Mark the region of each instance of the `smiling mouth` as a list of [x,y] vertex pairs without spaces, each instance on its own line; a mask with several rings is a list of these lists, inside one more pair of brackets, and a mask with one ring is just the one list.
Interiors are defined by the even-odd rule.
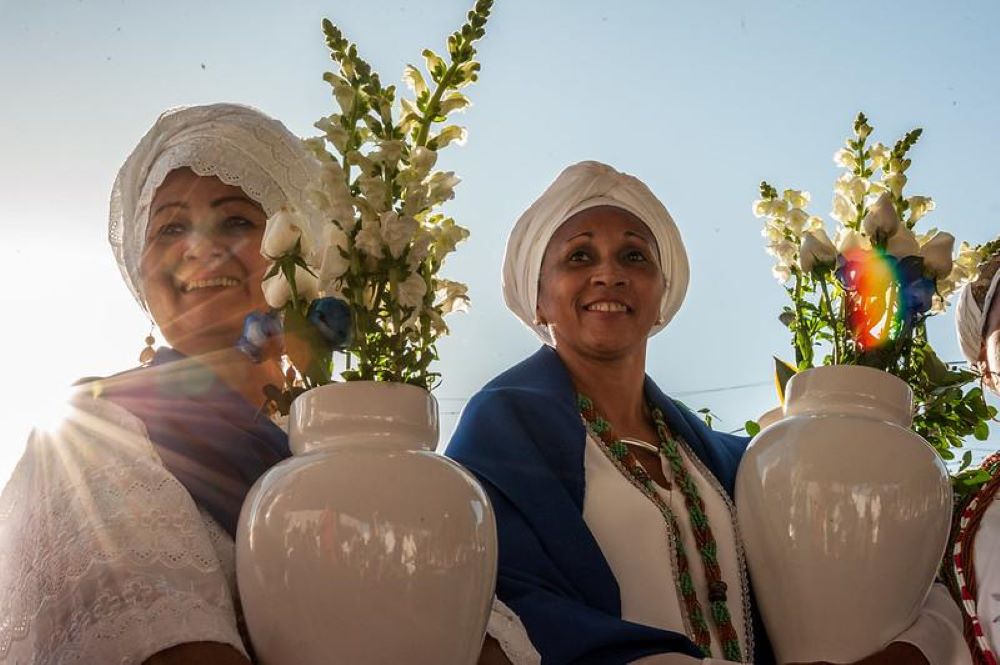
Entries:
[[180,288],[183,293],[189,293],[197,290],[209,288],[226,288],[240,286],[240,281],[236,279],[228,277],[218,277],[207,279],[195,280],[181,284]]
[[587,311],[614,313],[626,313],[631,311],[629,307],[622,303],[614,301],[598,301],[587,305],[583,308]]

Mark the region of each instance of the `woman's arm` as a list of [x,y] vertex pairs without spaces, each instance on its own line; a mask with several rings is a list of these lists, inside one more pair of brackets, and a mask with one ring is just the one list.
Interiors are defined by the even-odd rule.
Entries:
[[[143,665],[250,665],[250,661],[246,657],[230,646],[225,644],[209,642],[196,642],[192,643],[181,644],[158,653],[146,660]],[[494,660],[487,665],[491,665]]]

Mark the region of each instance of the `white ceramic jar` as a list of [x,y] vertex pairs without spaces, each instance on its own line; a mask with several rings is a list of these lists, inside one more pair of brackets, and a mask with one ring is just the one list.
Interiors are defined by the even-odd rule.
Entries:
[[315,665],[331,663],[424,663],[467,665],[477,661],[490,611],[496,572],[496,530],[490,502],[475,479],[458,464],[433,452],[438,438],[437,403],[429,393],[417,387],[393,383],[351,382],[328,385],[309,391],[295,401],[290,415],[289,434],[293,457],[274,467],[256,483],[243,507],[237,537],[237,577],[244,615],[257,657],[264,665]]
[[736,477],[736,504],[754,589],[779,663],[822,661],[850,663],[881,649],[914,622],[936,575],[947,541],[953,499],[947,470],[931,446],[910,429],[912,393],[905,382],[883,371],[857,366],[835,366],[808,370],[794,376],[787,387],[784,417],[762,430],[750,444]]

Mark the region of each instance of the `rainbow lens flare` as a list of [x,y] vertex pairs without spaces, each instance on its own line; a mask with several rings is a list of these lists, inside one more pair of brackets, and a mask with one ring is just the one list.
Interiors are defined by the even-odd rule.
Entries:
[[923,275],[923,258],[918,256],[909,256],[899,259],[879,248],[870,250],[858,249],[850,250],[838,257],[837,277],[845,292],[847,322],[856,343],[862,351],[874,350],[897,341],[904,332],[909,330],[917,319],[929,310],[935,290],[935,281]]

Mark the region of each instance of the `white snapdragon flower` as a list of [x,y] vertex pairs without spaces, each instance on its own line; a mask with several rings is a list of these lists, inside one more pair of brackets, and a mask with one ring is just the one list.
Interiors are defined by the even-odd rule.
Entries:
[[435,288],[436,306],[440,308],[442,314],[448,314],[454,312],[467,312],[469,308],[468,286],[464,284],[456,281],[442,279],[434,280]]
[[362,221],[361,227],[358,231],[354,239],[355,247],[370,257],[377,259],[382,257],[383,253],[383,241],[380,231],[380,222],[376,219],[372,219]]
[[799,248],[796,242],[784,238],[776,242],[768,244],[764,251],[777,259],[779,263],[787,265],[794,265]]
[[769,219],[761,228],[761,234],[768,242],[768,244],[775,243],[785,238],[785,225],[781,222]]
[[787,228],[798,238],[804,231],[809,220],[809,214],[800,208],[791,208],[788,212],[786,222]]
[[432,234],[428,230],[422,226],[418,226],[416,231],[406,259],[408,269],[412,272],[416,272],[419,267],[428,256],[433,238]]
[[461,181],[452,171],[446,172],[439,171],[432,174],[428,183],[428,202],[429,206],[433,206],[451,199],[454,197],[454,187]]
[[881,195],[869,209],[862,223],[863,230],[869,237],[877,240],[889,238],[895,234],[900,225],[900,220],[893,204],[893,197],[887,193]]
[[857,212],[855,206],[846,198],[840,194],[835,194],[833,200],[833,205],[831,215],[834,219],[844,224],[850,223],[855,217]]
[[416,124],[420,122],[422,118],[422,114],[417,106],[410,100],[405,98],[401,98],[401,117],[398,126],[404,133],[408,133]]
[[314,127],[324,132],[326,139],[330,141],[342,155],[346,149],[349,138],[349,131],[340,124],[340,114],[335,114],[328,117],[322,118],[314,124]]
[[907,176],[900,172],[894,172],[887,175],[882,179],[885,186],[895,197],[900,197],[903,189],[907,181]]
[[868,184],[867,180],[858,176],[848,173],[846,173],[838,178],[835,184],[835,191],[853,204],[856,205],[862,201],[867,191]]
[[[274,309],[279,309],[285,306],[291,299],[291,287],[282,270],[263,281],[262,287],[267,304]],[[318,278],[300,266],[294,270],[296,289],[299,298],[308,302],[316,298],[318,294]]]
[[937,280],[947,276],[952,272],[953,264],[952,256],[955,239],[953,235],[945,232],[938,232],[920,247],[920,254],[923,258],[925,271]]
[[418,146],[411,152],[410,159],[411,168],[416,172],[422,174],[422,177],[426,176],[436,163],[438,155],[436,151],[430,149],[424,146]]
[[868,150],[870,155],[871,163],[872,171],[884,168],[888,161],[890,156],[890,150],[883,144],[878,141],[870,146]]
[[349,251],[349,238],[344,231],[331,224],[326,230],[325,249],[318,277],[319,281],[318,289],[323,292],[329,294],[335,294],[340,291],[336,287],[336,283],[348,270],[350,266]]
[[461,126],[451,125],[446,127],[433,139],[438,150],[442,149],[454,141],[460,145],[465,145],[467,137],[467,130]]
[[345,164],[350,164],[358,166],[364,176],[373,176],[377,171],[377,166],[374,161],[357,150],[352,150],[345,155]]
[[360,175],[357,181],[358,186],[363,196],[377,213],[384,212],[388,207],[389,188],[381,176],[373,175]]
[[857,168],[857,159],[855,153],[851,150],[847,148],[841,148],[833,155],[833,161],[839,166],[853,170]]
[[772,267],[772,274],[777,281],[783,284],[788,282],[791,277],[791,268],[787,265],[779,263]]
[[325,76],[333,88],[333,93],[339,106],[344,114],[350,114],[353,110],[353,106],[355,99],[355,91],[349,82],[345,79],[333,73],[329,73]]
[[404,194],[403,209],[404,214],[410,216],[415,216],[427,209],[431,207],[429,196],[429,190],[427,186],[421,183],[413,183],[407,187]]
[[433,239],[431,253],[432,257],[438,264],[442,263],[446,255],[454,251],[457,245],[469,236],[469,231],[463,227],[455,224],[454,220],[448,218],[430,229]]
[[833,243],[823,229],[807,232],[803,237],[802,243],[799,249],[799,264],[803,272],[811,272],[816,268],[832,266],[837,260],[837,250]]
[[899,225],[894,233],[889,238],[885,248],[888,253],[900,259],[910,256],[921,255],[920,246],[913,232],[904,225]]
[[405,215],[401,217],[394,211],[388,211],[381,214],[380,225],[381,235],[393,258],[400,258],[412,240],[419,225],[415,219]]
[[784,220],[789,210],[789,203],[782,199],[776,199],[770,200],[762,199],[754,202],[753,207],[753,214],[757,217],[766,217],[777,220]]
[[402,307],[419,308],[427,291],[427,285],[425,280],[420,274],[415,272],[410,274],[407,278],[398,284],[397,297],[397,301]]
[[307,220],[292,207],[286,206],[267,219],[261,245],[261,253],[265,258],[275,259],[293,252],[299,243],[300,249],[300,255],[310,257],[314,249],[314,242],[308,231]]
[[928,213],[934,210],[936,205],[932,198],[924,196],[912,196],[906,199],[910,213],[908,222],[911,226]]
[[420,71],[415,67],[411,65],[406,65],[402,78],[412,92],[418,96],[430,93],[428,87]]
[[403,151],[403,141],[399,140],[386,140],[380,142],[379,149],[370,155],[373,162],[380,164],[394,166],[398,164],[402,157]]
[[790,207],[803,209],[807,207],[811,200],[810,192],[790,189],[785,189],[782,195],[782,198]]
[[453,92],[440,101],[439,107],[439,112],[441,116],[446,116],[455,112],[461,112],[471,106],[471,101],[461,93],[457,92]]
[[884,194],[890,191],[883,182],[879,181],[869,181],[868,197],[867,200],[869,206],[883,194]]

